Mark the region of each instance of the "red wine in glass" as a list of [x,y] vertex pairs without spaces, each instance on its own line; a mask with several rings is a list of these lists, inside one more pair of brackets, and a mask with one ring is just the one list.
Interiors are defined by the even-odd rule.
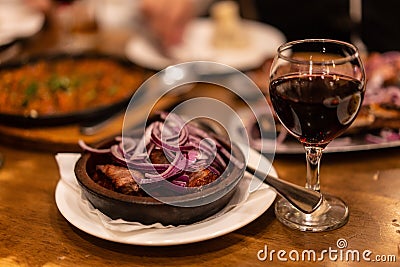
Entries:
[[363,86],[359,80],[341,75],[312,74],[310,75],[288,75],[273,81],[270,86],[270,95],[273,106],[283,124],[291,134],[304,144],[311,144],[322,147],[325,147],[328,143],[341,134],[348,128],[355,118],[359,110],[361,103]]
[[[357,48],[351,44],[336,40],[318,39],[306,39],[287,43],[280,46],[271,66],[269,93],[274,110],[281,123],[289,132],[303,144],[305,150],[307,167],[306,178],[306,187],[313,190],[320,191],[320,162],[324,148],[335,138],[341,134],[351,125],[359,111],[365,91],[365,71]],[[323,200],[321,206],[314,212],[307,214],[298,210],[284,199],[279,199],[275,205],[275,214],[277,219],[289,227],[303,231],[319,232],[336,229],[344,225],[348,221],[349,213],[347,204],[338,197],[323,193]]]

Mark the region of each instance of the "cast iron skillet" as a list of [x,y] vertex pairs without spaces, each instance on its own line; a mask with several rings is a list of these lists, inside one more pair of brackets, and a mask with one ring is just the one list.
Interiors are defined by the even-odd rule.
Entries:
[[[106,106],[85,109],[80,111],[65,113],[58,113],[51,115],[45,115],[36,117],[20,115],[21,114],[10,114],[0,113],[0,124],[10,126],[21,128],[50,127],[79,123],[83,124],[105,119],[126,108],[129,103],[131,96]],[[115,56],[96,53],[90,53],[88,54],[67,54],[45,55],[40,55],[27,59],[21,59],[12,61],[0,66],[0,69],[15,69],[28,64],[32,64],[40,60],[56,61],[61,59],[70,58],[77,60],[87,58],[104,58],[111,59],[133,72],[141,72],[143,80],[139,82],[139,86],[149,75],[150,71],[142,68],[124,58]],[[132,90],[132,95],[136,90],[138,88],[127,88],[127,90]]]

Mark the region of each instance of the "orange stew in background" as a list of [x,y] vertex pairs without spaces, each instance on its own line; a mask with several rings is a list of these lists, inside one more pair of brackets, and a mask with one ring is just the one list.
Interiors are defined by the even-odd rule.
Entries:
[[42,59],[19,67],[0,70],[0,113],[36,117],[76,112],[107,106],[129,98],[144,80],[144,73],[129,67],[111,58],[60,58],[56,60],[48,60]]

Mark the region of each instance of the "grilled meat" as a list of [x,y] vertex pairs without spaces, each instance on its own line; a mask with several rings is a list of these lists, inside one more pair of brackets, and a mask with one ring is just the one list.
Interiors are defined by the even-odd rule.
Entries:
[[151,152],[149,157],[151,162],[154,164],[168,164],[170,163],[164,154],[163,150],[161,149],[153,149]]
[[105,165],[96,165],[96,169],[102,173],[108,178],[110,179],[116,191],[120,192],[124,194],[135,194],[139,192],[140,188],[134,179],[143,179],[144,175],[139,172],[134,170],[130,170],[125,167],[118,166],[109,164]]
[[206,168],[200,171],[191,173],[187,173],[189,174],[189,182],[188,187],[196,187],[203,186],[210,183],[214,181],[219,177],[217,174]]

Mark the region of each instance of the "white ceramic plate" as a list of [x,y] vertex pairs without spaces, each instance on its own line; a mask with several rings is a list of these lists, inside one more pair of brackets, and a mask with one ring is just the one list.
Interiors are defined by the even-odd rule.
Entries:
[[243,24],[244,30],[248,35],[249,44],[245,47],[240,49],[218,49],[213,46],[211,41],[214,27],[211,19],[196,19],[188,25],[183,38],[183,43],[173,49],[171,54],[175,57],[172,59],[165,56],[157,50],[155,46],[144,36],[136,36],[129,41],[126,47],[126,54],[129,59],[140,65],[151,69],[160,70],[168,66],[184,62],[199,60],[212,61],[229,65],[240,70],[246,70],[259,67],[267,57],[271,57],[275,53],[278,46],[286,40],[285,36],[277,29],[269,25],[249,20],[243,20]]
[[43,26],[45,19],[44,14],[38,11],[32,9],[21,3],[14,3],[10,1],[2,1],[0,4],[0,45],[6,44],[18,38],[23,38],[31,36],[35,34],[40,31]]
[[[277,194],[266,185],[262,184],[258,189],[251,193],[246,201],[240,205],[215,218],[201,222],[185,226],[181,226],[176,228],[156,229],[144,229],[128,233],[110,231],[103,226],[96,214],[85,212],[82,207],[80,194],[69,186],[65,181],[60,180],[57,185],[55,193],[55,198],[57,206],[62,215],[73,225],[84,232],[103,239],[116,242],[135,245],[152,246],[166,246],[192,243],[207,240],[221,236],[236,230],[250,223],[264,213],[272,204]],[[273,167],[270,174],[277,176],[276,172]]]

